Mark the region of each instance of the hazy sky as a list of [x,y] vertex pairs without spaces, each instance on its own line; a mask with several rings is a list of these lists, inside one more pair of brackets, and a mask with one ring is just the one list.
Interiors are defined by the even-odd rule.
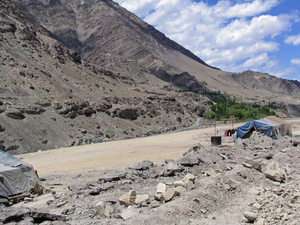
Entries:
[[210,65],[217,67],[225,71],[236,72],[241,72],[247,70],[252,70],[266,73],[287,79],[300,79],[300,0],[189,0],[114,0],[127,9],[135,14],[148,23],[154,26],[168,37],[191,51],[203,60]]

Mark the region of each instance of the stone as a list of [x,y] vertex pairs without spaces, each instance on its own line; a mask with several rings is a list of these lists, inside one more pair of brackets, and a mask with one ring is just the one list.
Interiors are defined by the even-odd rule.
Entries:
[[188,191],[191,190],[195,188],[195,184],[191,181],[186,182],[184,183],[183,188],[184,188]]
[[131,165],[127,168],[131,169],[140,170],[142,171],[147,170],[153,167],[154,166],[153,162],[149,161],[150,160],[145,160],[141,162],[136,164]]
[[183,186],[184,184],[184,182],[182,181],[175,181],[174,183],[174,187]]
[[261,205],[257,203],[254,203],[252,207],[253,207],[254,210],[257,210],[261,209]]
[[266,177],[274,181],[281,182],[285,179],[285,174],[283,170],[279,168],[279,167],[276,163],[272,162],[273,163],[268,164],[265,172]]
[[199,165],[199,159],[198,159],[193,156],[187,155],[183,157],[177,160],[176,159],[176,163],[182,165],[182,166],[191,167],[197,165]]
[[162,197],[165,202],[171,201],[171,200],[179,194],[175,189],[171,189],[167,190],[168,191],[162,193]]
[[265,225],[265,219],[264,218],[260,218],[256,223],[256,225]]
[[249,220],[249,222],[254,222],[258,217],[259,216],[255,213],[251,212],[244,212],[244,214],[245,218]]
[[142,205],[148,203],[149,203],[150,199],[149,195],[145,194],[143,195],[137,195],[135,200],[135,204],[138,205]]
[[7,113],[6,111],[6,116],[12,118],[12,119],[23,120],[25,117],[23,113],[19,111],[8,111]]
[[156,192],[157,194],[161,194],[166,191],[166,184],[163,183],[159,183],[157,186],[157,191]]
[[166,163],[165,170],[168,171],[180,171],[181,169],[178,165],[177,163],[170,161]]
[[186,182],[190,181],[194,182],[195,180],[195,176],[189,173],[183,178],[183,180],[182,181],[186,183]]
[[121,214],[122,219],[126,221],[127,220],[133,217],[138,216],[139,212],[139,210],[135,208],[129,207],[128,209],[124,210]]
[[181,194],[187,191],[184,187],[180,186],[176,187],[172,189],[176,191],[180,194]]
[[247,168],[252,168],[252,165],[248,163],[243,162],[242,165]]
[[99,201],[95,206],[95,211],[94,215],[99,219],[105,218],[109,218],[110,217],[110,213],[108,208],[106,207],[106,203],[103,201]]
[[163,194],[155,194],[154,196],[155,200],[163,201],[164,199],[162,195]]
[[126,194],[120,197],[119,200],[120,204],[122,204],[126,206],[134,205],[135,204],[136,196],[136,191],[132,190],[130,191]]

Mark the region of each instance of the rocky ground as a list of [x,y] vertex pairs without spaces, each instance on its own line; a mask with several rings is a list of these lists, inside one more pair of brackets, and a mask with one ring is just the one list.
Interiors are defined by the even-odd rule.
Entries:
[[[90,171],[67,178],[67,174],[54,174],[45,176],[41,182],[43,186],[54,190],[65,189],[54,194],[49,193],[36,198],[29,198],[13,207],[1,207],[0,221],[4,224],[143,224],[246,224],[250,223],[259,224],[298,224],[300,220],[299,209],[300,205],[299,176],[299,136],[287,137],[280,140],[271,139],[258,133],[254,133],[249,139],[239,140],[229,149],[214,147],[208,150],[199,143],[194,144],[180,159],[166,159],[164,164],[155,164],[148,160],[128,166],[125,170],[114,173],[110,170],[104,171]],[[69,181],[66,187],[65,178]]]

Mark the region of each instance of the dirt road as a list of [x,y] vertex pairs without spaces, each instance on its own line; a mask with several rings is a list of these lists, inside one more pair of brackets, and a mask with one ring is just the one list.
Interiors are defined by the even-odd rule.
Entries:
[[[215,126],[210,128],[191,130],[142,138],[111,142],[66,148],[62,148],[58,149],[20,155],[17,157],[33,165],[38,171],[41,176],[59,172],[78,173],[91,170],[104,170],[108,169],[115,170],[123,170],[129,165],[140,162],[144,160],[150,160],[156,163],[163,163],[165,159],[175,159],[179,158],[196,143],[200,143],[208,149],[212,148],[210,138],[215,135]],[[300,119],[289,120],[293,125],[293,130],[294,134],[298,134],[300,130]],[[229,147],[234,144],[233,137],[222,137],[222,144]],[[221,128],[228,129],[232,128],[231,124],[218,126]],[[233,127],[237,127],[244,123],[234,124]]]
[[[194,144],[199,142],[207,148],[211,148],[211,142],[210,137],[215,134],[215,127],[210,127],[210,128],[191,130],[142,138],[118,141],[96,144],[66,148],[62,148],[58,149],[20,155],[16,156],[33,165],[35,169],[37,169],[40,175],[51,174],[49,173],[65,171],[77,173],[81,171],[110,169],[121,170],[134,163],[137,163],[144,160],[150,160],[156,163],[162,163],[166,159],[174,159],[182,157],[182,154],[191,148]],[[233,145],[233,137],[223,137],[222,139],[223,144],[228,145]],[[231,128],[231,124],[229,125],[222,125],[221,128]],[[236,124],[235,127],[239,125],[240,124]]]

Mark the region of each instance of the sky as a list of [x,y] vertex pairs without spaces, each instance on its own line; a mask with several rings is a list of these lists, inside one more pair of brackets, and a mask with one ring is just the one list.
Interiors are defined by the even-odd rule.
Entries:
[[120,5],[138,16],[146,22],[152,25],[167,36],[192,52],[208,64],[219,68],[224,71],[235,72],[242,72],[247,70],[251,70],[269,74],[286,79],[300,80],[300,0],[113,0]]

